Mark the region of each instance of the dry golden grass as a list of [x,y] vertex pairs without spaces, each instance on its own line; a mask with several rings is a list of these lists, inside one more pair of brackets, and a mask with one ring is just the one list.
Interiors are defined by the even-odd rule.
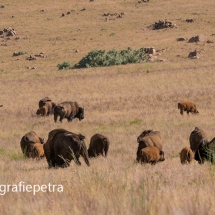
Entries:
[[[151,215],[158,214],[214,214],[215,170],[211,164],[200,165],[195,162],[190,165],[181,165],[179,153],[184,146],[189,146],[189,134],[197,125],[205,131],[210,139],[215,136],[214,130],[215,102],[214,44],[202,42],[197,43],[177,42],[176,38],[183,37],[189,38],[203,33],[207,39],[214,40],[214,4],[213,0],[202,1],[192,0],[186,3],[178,0],[152,0],[148,3],[139,3],[130,0],[120,1],[62,1],[24,1],[4,0],[0,3],[6,7],[0,9],[1,29],[11,26],[17,31],[17,35],[9,39],[0,38],[0,43],[8,46],[1,46],[0,65],[0,79],[1,93],[0,104],[4,105],[0,110],[1,127],[0,132],[0,184],[18,184],[21,180],[28,184],[63,184],[64,193],[52,192],[47,193],[39,192],[35,196],[31,193],[16,193],[10,192],[0,197],[0,213],[13,214],[143,214]],[[88,168],[81,157],[82,167],[77,167],[72,161],[70,167],[63,169],[49,169],[45,159],[38,161],[23,158],[20,146],[21,137],[31,129],[47,140],[48,132],[56,128],[64,128],[76,133],[85,134],[87,146],[92,135],[98,132],[108,136],[111,142],[108,157],[89,160],[92,165]],[[67,61],[75,64],[92,49],[124,49],[130,46],[134,49],[153,46],[157,49],[167,49],[158,57],[167,61],[100,68],[58,71],[57,64]],[[80,122],[76,120],[69,124],[65,119],[62,123],[54,123],[53,116],[38,119],[35,114],[38,107],[38,101],[47,95],[57,103],[68,100],[75,101],[85,108],[85,119]],[[162,135],[166,160],[154,166],[135,163],[137,145],[136,138],[145,129],[159,130]],[[176,104],[183,99],[195,102],[200,113],[199,115],[181,116]],[[176,23],[179,28],[155,31],[146,27],[160,19],[166,19]],[[117,19],[106,22],[102,14],[109,13],[125,13],[122,19]],[[204,55],[198,60],[187,59],[188,53],[196,49]],[[43,51],[48,57],[30,61],[25,58]],[[12,57],[13,52],[24,51],[28,54]],[[72,10],[71,14],[61,18],[61,14]],[[196,19],[194,23],[185,23],[188,18]],[[36,67],[33,71],[27,67]],[[21,37],[17,41],[14,37]]]

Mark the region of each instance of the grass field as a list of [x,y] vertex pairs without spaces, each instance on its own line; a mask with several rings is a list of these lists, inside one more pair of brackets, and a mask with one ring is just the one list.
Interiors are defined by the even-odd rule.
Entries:
[[[0,196],[0,214],[13,214],[101,214],[143,214],[152,215],[157,214],[174,215],[215,214],[215,171],[214,166],[208,163],[200,165],[195,161],[189,165],[181,165],[179,153],[184,146],[189,146],[189,134],[197,126],[205,131],[210,141],[215,135],[215,81],[214,43],[206,43],[207,39],[215,42],[215,30],[214,1],[210,0],[202,1],[198,0],[186,2],[175,0],[150,0],[147,4],[129,0],[109,1],[64,1],[27,1],[1,0],[0,5],[0,30],[9,27],[15,28],[16,34],[12,37],[0,36],[0,86],[1,90],[0,103],[4,105],[0,109],[0,185],[18,184],[22,181],[30,185],[45,185],[50,184],[63,185],[63,192],[39,192],[35,194],[26,192],[10,192]],[[63,169],[49,169],[45,158],[38,161],[24,158],[19,144],[23,135],[32,130],[47,141],[48,133],[55,128],[63,128],[73,132],[85,134],[88,147],[91,136],[96,133],[105,134],[110,140],[110,148],[107,158],[90,159],[89,168],[81,157],[82,166],[78,167],[72,161],[70,167]],[[57,65],[67,60],[73,65],[94,49],[108,50],[113,49],[119,50],[128,48],[137,49],[144,47],[153,47],[157,50],[166,50],[156,57],[162,61],[146,62],[135,64],[98,68],[63,70],[58,70]],[[76,101],[85,108],[85,119],[81,121],[75,120],[70,123],[66,121],[54,123],[54,117],[38,118],[36,114],[39,100],[48,95],[54,102],[58,103],[69,100]],[[154,166],[136,164],[137,137],[146,128],[161,131],[166,160]],[[196,115],[180,115],[177,105],[182,100],[194,101],[200,113]],[[166,19],[177,24],[178,28],[153,30],[148,27],[157,21]],[[203,33],[206,40],[197,43],[177,42],[178,37],[189,38]],[[123,18],[105,20],[104,13],[123,13]],[[188,58],[188,53],[197,49],[202,55],[200,59],[192,60]],[[42,52],[48,57],[30,61],[25,59],[30,56]],[[27,52],[23,55],[13,56],[14,52]],[[194,19],[194,23],[187,23],[185,19]]]

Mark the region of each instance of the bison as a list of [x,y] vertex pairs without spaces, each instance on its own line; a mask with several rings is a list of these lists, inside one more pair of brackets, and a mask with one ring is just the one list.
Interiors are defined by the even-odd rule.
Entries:
[[137,162],[138,160],[139,154],[141,149],[146,147],[149,146],[153,146],[157,147],[160,151],[163,151],[163,145],[160,132],[158,131],[148,130],[146,130],[142,132],[137,139],[138,144],[139,143],[137,151]]
[[163,161],[165,160],[164,156],[164,152],[159,150],[157,147],[153,146],[148,146],[146,147],[141,149],[138,156],[138,162],[145,163],[152,163],[150,164],[154,165],[158,162]]
[[183,111],[186,111],[188,115],[190,112],[195,114],[199,113],[197,109],[195,104],[193,102],[187,101],[185,101],[183,102],[178,103],[178,109],[180,109],[180,114],[183,115]]
[[181,164],[190,164],[194,158],[194,154],[192,150],[190,150],[192,149],[188,147],[184,147],[181,151],[180,154],[180,158]]
[[80,135],[71,132],[64,129],[55,129],[49,132],[48,141],[44,144],[44,151],[49,167],[49,168],[54,167],[67,167],[71,161],[72,160],[74,160],[77,165],[81,165],[81,163],[79,160],[80,155],[84,158],[85,162],[88,166],[90,166],[86,145],[84,140],[85,138],[83,135],[79,134]]
[[43,106],[37,110],[36,114],[39,116],[44,116],[42,117],[48,116],[48,107],[45,105]]
[[88,150],[88,154],[89,158],[98,156],[99,155],[105,156],[106,157],[107,155],[110,143],[109,139],[105,136],[101,134],[96,134],[92,136],[90,140],[90,144]]
[[46,97],[42,99],[39,102],[39,108],[36,113],[39,117],[40,115],[43,116],[48,116],[53,113],[53,110],[56,105],[49,97]]
[[0,105],[0,107],[3,107],[3,105]]
[[78,118],[80,122],[83,118],[84,120],[84,108],[80,107],[79,106],[77,102],[66,101],[57,105],[54,109],[54,121],[57,122],[57,119],[59,115],[60,117],[59,121],[62,122],[63,118],[66,118],[70,123],[74,118]]
[[195,127],[195,128],[191,133],[189,138],[190,146],[190,147],[194,153],[196,151],[198,146],[202,141],[204,138],[204,142],[207,143],[208,141],[207,135],[206,135],[204,131],[197,127]]
[[[27,133],[21,138],[20,144],[22,151],[25,156],[29,158],[42,157],[43,157],[43,151],[42,147],[44,142],[44,139],[38,136],[37,135],[34,131],[31,131]],[[41,146],[38,145],[40,144]]]
[[208,161],[214,163],[215,161],[215,139],[214,137],[211,141],[207,142],[203,139],[199,145],[198,146],[196,152],[195,150],[194,159],[200,164],[204,164],[205,161]]

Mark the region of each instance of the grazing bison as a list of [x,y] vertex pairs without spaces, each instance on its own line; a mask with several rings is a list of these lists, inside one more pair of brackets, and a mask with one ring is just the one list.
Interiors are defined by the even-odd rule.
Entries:
[[205,161],[208,161],[214,163],[215,161],[215,138],[214,138],[209,142],[205,142],[204,139],[202,140],[200,144],[199,144],[194,156],[195,160],[198,161],[199,164],[204,164]]
[[43,106],[37,110],[36,114],[39,116],[43,116],[44,117],[48,115],[48,107],[45,105]]
[[0,105],[0,107],[3,107],[3,105]]
[[192,148],[186,147],[185,147],[181,150],[180,155],[181,164],[190,164],[194,158],[194,154],[192,150],[190,149]]
[[204,131],[198,128],[198,127],[194,127],[196,128],[191,132],[189,139],[190,143],[190,147],[194,153],[196,151],[198,146],[202,141],[204,138],[205,143],[209,142],[208,141],[208,139]]
[[199,113],[197,109],[195,104],[193,102],[187,101],[182,102],[178,103],[178,109],[180,109],[180,114],[183,115],[183,111],[186,111],[188,115],[189,113],[189,112],[197,114],[198,113]]
[[[44,143],[44,139],[40,137],[38,137],[36,133],[33,131],[29,131],[31,132],[26,133],[22,138],[20,142],[20,144],[23,154],[27,157],[32,158],[39,157],[37,158],[42,157],[43,152],[42,154],[43,149],[40,147],[44,146],[42,144]],[[39,143],[42,146],[38,146]]]
[[89,158],[91,157],[95,157],[99,155],[106,156],[107,156],[108,151],[110,143],[108,138],[105,136],[101,134],[96,134],[92,136],[90,140],[90,144],[88,150],[88,154]]
[[54,167],[60,166],[61,167],[65,167],[69,166],[70,161],[73,160],[75,161],[77,165],[81,165],[81,163],[79,160],[80,155],[84,158],[85,162],[88,166],[90,166],[86,145],[84,140],[85,138],[84,136],[80,134],[78,135],[63,129],[55,129],[50,132],[48,138],[47,142],[44,145],[44,151],[49,167],[49,168]]
[[60,117],[59,121],[62,122],[63,118],[66,118],[68,121],[69,122],[73,120],[74,118],[78,118],[80,122],[83,118],[84,120],[84,108],[80,107],[79,106],[77,102],[66,101],[59,104],[54,108],[54,121],[56,122],[59,115]]
[[160,151],[164,151],[162,150],[163,148],[163,144],[161,139],[161,135],[159,131],[148,130],[144,130],[146,131],[143,131],[137,139],[138,144],[139,143],[137,151],[137,159],[138,161],[138,157],[141,149],[146,147],[149,146],[153,146],[157,147]]
[[157,147],[153,146],[148,146],[146,147],[141,149],[138,156],[138,162],[145,163],[152,163],[150,164],[154,165],[158,162],[163,161],[165,160],[164,156],[164,152],[159,150]]
[[36,113],[39,117],[40,115],[43,116],[47,116],[53,113],[53,110],[56,105],[49,97],[46,97],[42,99],[39,102],[39,108]]

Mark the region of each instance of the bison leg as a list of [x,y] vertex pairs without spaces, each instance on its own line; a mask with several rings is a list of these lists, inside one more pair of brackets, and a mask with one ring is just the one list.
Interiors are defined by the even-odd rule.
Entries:
[[105,153],[105,158],[107,156],[109,147],[109,143],[106,139],[105,141],[104,151]]
[[54,121],[57,122],[58,114],[54,113]]
[[68,122],[72,122],[72,121],[74,118],[71,114],[68,118]]
[[155,161],[151,161],[151,165],[154,165],[158,162]]
[[59,122],[60,121],[62,124],[62,121],[64,117],[65,116],[60,116]]

